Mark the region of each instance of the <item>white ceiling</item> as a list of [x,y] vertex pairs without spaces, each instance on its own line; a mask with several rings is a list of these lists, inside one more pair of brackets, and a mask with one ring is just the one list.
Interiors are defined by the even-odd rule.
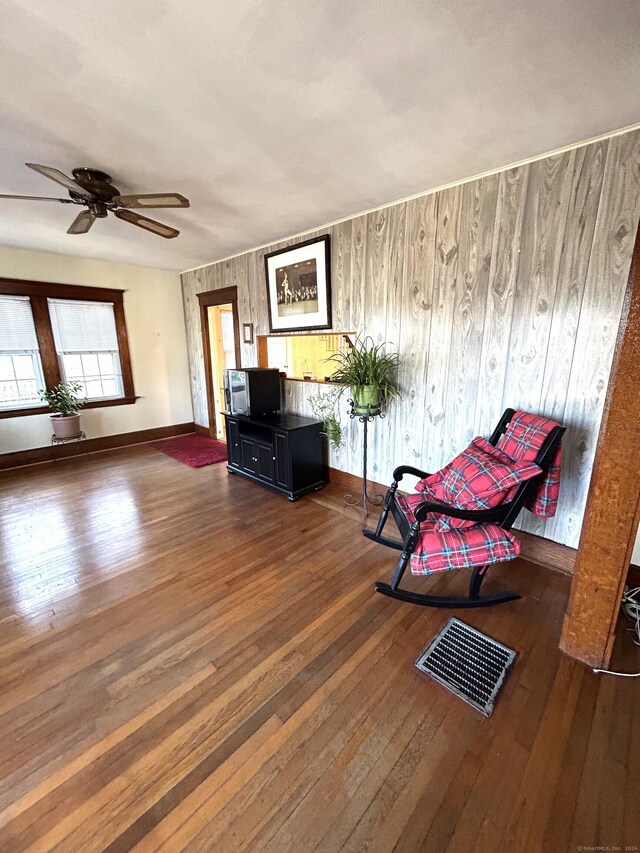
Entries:
[[58,196],[57,186],[23,166],[26,160],[50,165],[69,173],[74,166],[89,165],[109,171],[121,192],[179,191],[191,199],[191,209],[148,213],[182,231],[178,239],[167,241],[109,216],[82,237],[64,233],[78,209],[44,202],[0,201],[0,244],[184,270],[407,196],[638,122],[640,118],[640,3],[635,0],[446,0],[214,0],[3,0],[0,33],[0,192]]

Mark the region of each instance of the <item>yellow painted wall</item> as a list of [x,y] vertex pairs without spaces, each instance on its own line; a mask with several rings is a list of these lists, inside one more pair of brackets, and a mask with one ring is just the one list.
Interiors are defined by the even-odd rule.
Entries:
[[[185,328],[179,275],[173,272],[57,254],[0,247],[0,276],[51,282],[125,289],[124,304],[135,389],[140,398],[135,404],[84,410],[82,417],[83,430],[91,438],[193,421]],[[34,415],[0,420],[0,452],[10,452],[44,446],[50,443],[51,429],[48,415]]]

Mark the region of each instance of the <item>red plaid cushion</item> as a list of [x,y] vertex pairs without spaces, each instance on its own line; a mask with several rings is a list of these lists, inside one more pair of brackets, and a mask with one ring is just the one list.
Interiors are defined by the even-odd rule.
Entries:
[[542,518],[550,518],[556,514],[560,490],[561,447],[559,446],[545,476],[540,481],[538,488],[525,500],[525,507],[535,515]]
[[[469,447],[444,468],[422,481],[425,492],[424,500],[432,496],[435,500],[461,509],[474,510],[488,509],[500,505],[514,486],[541,473],[541,469],[535,464],[528,462],[515,462],[501,452],[489,454],[485,449],[487,445],[495,450],[484,438],[476,437]],[[452,529],[472,527],[477,522],[453,518],[441,515],[436,522],[436,532]]]
[[494,458],[499,462],[506,465],[512,465],[515,460],[497,447],[493,445],[485,438],[479,436],[473,439],[472,444],[473,445]]
[[[512,458],[519,461],[531,461],[535,459],[546,438],[557,423],[544,417],[521,411],[517,411],[512,418],[505,433],[499,439],[498,448]],[[560,486],[561,446],[558,447],[545,475],[540,481],[532,495],[527,498],[525,505],[534,515],[541,517],[551,517],[556,514]]]
[[462,530],[451,530],[440,533],[427,529],[421,535],[416,549],[411,557],[410,564],[412,575],[429,575],[433,573],[468,567],[486,565],[513,559],[520,553],[520,541],[509,531],[505,531],[495,524],[489,523]]
[[[426,500],[432,499],[435,500],[434,496],[421,494],[403,495],[396,492],[396,499],[410,524],[415,523],[416,519],[414,513],[415,508]],[[420,530],[432,529],[440,516],[436,513],[428,513],[426,521],[421,522]]]
[[534,461],[543,443],[556,423],[546,418],[518,410],[513,416],[505,432],[498,441],[498,449],[514,460],[521,461]]
[[[478,446],[481,446],[483,450],[500,462],[508,465],[513,464],[514,460],[500,449],[492,445],[488,440],[478,437],[474,441],[479,442]],[[504,502],[509,502],[515,497],[519,484],[516,484],[510,488],[504,497]]]

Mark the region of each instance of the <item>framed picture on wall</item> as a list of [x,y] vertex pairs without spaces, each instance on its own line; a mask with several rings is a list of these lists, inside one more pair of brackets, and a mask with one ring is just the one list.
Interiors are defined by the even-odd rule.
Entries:
[[243,323],[243,342],[246,344],[253,344],[254,336],[253,323]]
[[270,332],[285,332],[331,328],[330,236],[326,234],[285,249],[265,254],[265,266]]

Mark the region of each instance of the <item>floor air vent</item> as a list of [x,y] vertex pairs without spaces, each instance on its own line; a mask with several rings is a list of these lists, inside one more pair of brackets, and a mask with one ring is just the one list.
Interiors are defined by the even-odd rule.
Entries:
[[416,667],[433,678],[487,716],[491,715],[495,699],[501,687],[508,669],[516,657],[517,653],[455,618],[450,618],[425,650],[416,661]]

